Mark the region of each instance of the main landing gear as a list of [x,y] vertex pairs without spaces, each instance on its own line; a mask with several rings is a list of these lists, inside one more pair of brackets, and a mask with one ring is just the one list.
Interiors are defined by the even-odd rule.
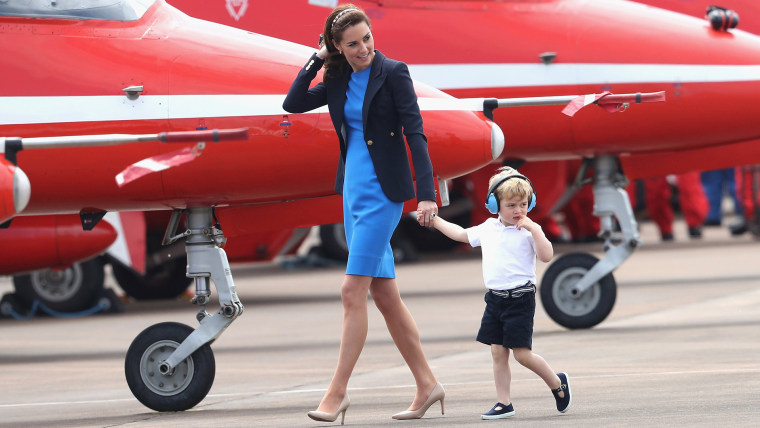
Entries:
[[[222,231],[212,224],[212,207],[188,208],[186,213],[187,231],[173,237],[183,210],[174,210],[164,241],[164,245],[186,237],[187,266],[187,276],[195,279],[196,291],[193,303],[201,306],[196,316],[200,326],[196,329],[180,323],[161,323],[148,327],[135,338],[128,350],[125,361],[125,373],[128,385],[133,394],[142,404],[156,411],[180,411],[192,408],[204,398],[212,386],[215,374],[215,361],[210,345],[244,310],[236,292],[226,254],[221,247],[225,240]],[[215,283],[221,308],[213,316],[204,309],[210,298],[210,280]]]
[[[543,277],[540,289],[542,303],[546,312],[555,322],[569,329],[591,328],[601,322],[610,314],[616,299],[616,283],[611,273],[626,260],[641,243],[636,220],[627,194],[624,188],[627,180],[620,170],[618,158],[612,156],[602,156],[585,160],[576,182],[576,188],[580,186],[589,165],[594,167],[594,215],[600,217],[601,227],[600,236],[605,240],[604,245],[605,258],[599,260],[590,254],[582,253],[571,253],[563,255],[550,265]],[[615,231],[615,218],[620,229],[619,233]]]

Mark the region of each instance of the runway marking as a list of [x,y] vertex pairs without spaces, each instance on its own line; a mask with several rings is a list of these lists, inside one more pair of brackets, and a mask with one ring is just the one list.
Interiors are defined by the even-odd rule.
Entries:
[[119,402],[126,401],[133,401],[136,399],[129,399],[125,398],[123,399],[99,400],[71,401],[48,402],[32,403],[2,404],[0,404],[0,408],[30,407],[35,406],[46,406],[65,405],[88,404],[99,404]]
[[[626,377],[640,377],[656,375],[665,375],[670,376],[674,375],[697,374],[718,374],[739,373],[756,372],[760,373],[760,369],[722,369],[717,370],[676,371],[670,372],[652,372],[630,373],[603,375],[592,375],[582,376],[574,375],[572,380],[583,379],[597,379]],[[392,389],[413,388],[417,385],[409,384],[407,385],[402,385],[375,387],[352,387],[347,389],[353,391],[359,391],[383,389]],[[320,389],[274,391],[269,394],[293,394],[309,392],[325,392],[326,388]],[[444,386],[462,386],[486,384],[493,384],[492,380],[487,381],[469,382],[446,382]],[[513,379],[512,382],[532,382],[536,379]],[[229,394],[232,395],[244,395],[242,394]]]
[[[670,376],[700,374],[756,373],[760,373],[760,368],[756,369],[728,369],[662,372],[651,372],[629,373],[602,375],[573,376],[573,380],[584,379],[597,379],[627,377],[659,376],[661,375]],[[96,404],[104,404],[122,402],[136,402],[135,398],[124,398],[120,399],[46,402],[30,403],[0,404],[0,408],[42,407],[46,406]],[[352,391],[383,390],[391,389],[414,388],[415,385],[410,384],[408,385],[400,385],[373,387],[354,387],[348,389]],[[262,394],[281,395],[307,393],[322,392],[326,391],[326,388],[313,389],[290,390],[266,392]],[[261,395],[250,392],[243,393],[209,394],[206,398],[217,398]],[[491,384],[493,381],[480,381],[476,382],[448,382],[444,384],[448,386],[461,386],[487,384]],[[534,381],[534,379],[517,379],[512,382],[521,382]]]

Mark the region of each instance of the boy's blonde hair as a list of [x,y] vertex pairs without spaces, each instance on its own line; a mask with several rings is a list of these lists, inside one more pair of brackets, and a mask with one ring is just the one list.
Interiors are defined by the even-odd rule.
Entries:
[[[530,201],[533,190],[529,181],[520,178],[514,177],[503,182],[492,192],[500,202],[510,199],[516,196],[526,199]],[[508,166],[505,166],[498,169],[496,174],[493,175],[489,180],[489,190],[496,181],[510,175],[521,175],[518,170]]]

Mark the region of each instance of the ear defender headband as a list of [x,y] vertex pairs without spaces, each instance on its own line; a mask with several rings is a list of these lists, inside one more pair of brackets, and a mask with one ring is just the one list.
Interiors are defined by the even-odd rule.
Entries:
[[494,192],[502,183],[511,178],[516,178],[524,180],[530,184],[532,193],[529,199],[528,212],[534,208],[536,204],[536,194],[535,189],[531,181],[526,176],[519,174],[511,174],[496,181],[489,188],[486,200],[485,206],[491,214],[497,214],[499,211],[499,201]]

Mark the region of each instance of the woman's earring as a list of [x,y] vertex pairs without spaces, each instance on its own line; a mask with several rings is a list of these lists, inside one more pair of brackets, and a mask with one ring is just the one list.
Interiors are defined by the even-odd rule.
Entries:
[[339,52],[342,56],[343,53],[342,50],[339,50]]

